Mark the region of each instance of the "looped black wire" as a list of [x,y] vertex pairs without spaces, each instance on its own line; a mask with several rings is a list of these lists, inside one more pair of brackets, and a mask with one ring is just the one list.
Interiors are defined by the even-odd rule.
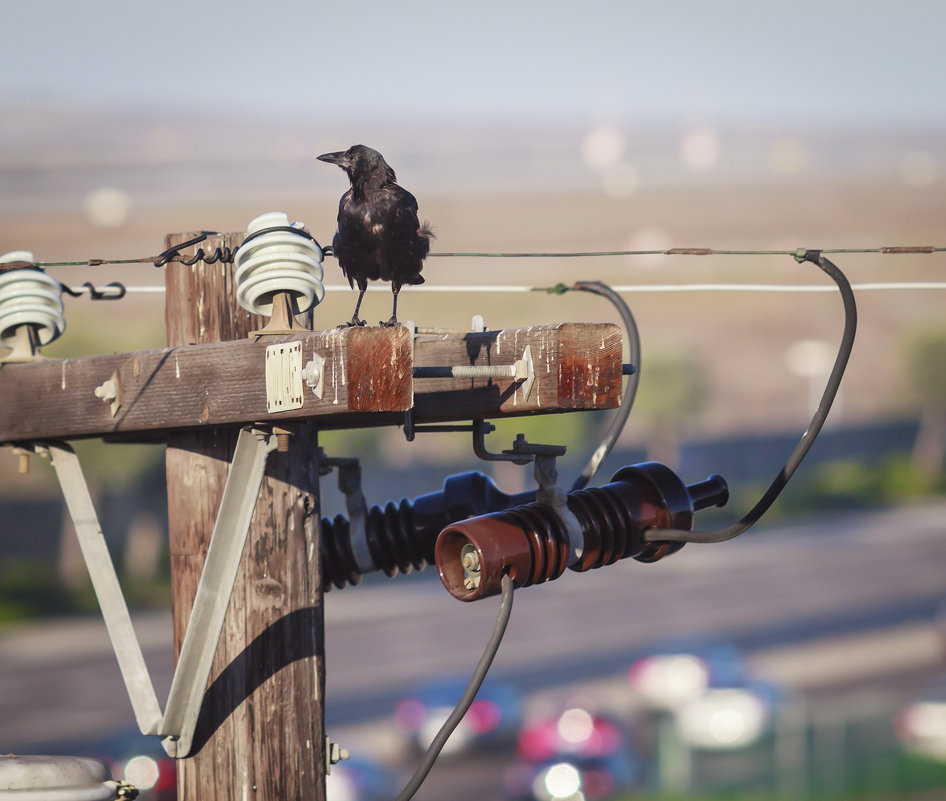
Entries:
[[690,531],[671,529],[649,529],[645,534],[646,542],[680,542],[713,543],[726,541],[742,534],[758,521],[777,499],[808,452],[821,430],[836,396],[854,344],[857,324],[857,313],[854,293],[844,273],[819,250],[800,249],[792,254],[798,263],[810,262],[816,265],[834,281],[840,293],[844,310],[844,328],[834,364],[818,407],[803,434],[785,463],[756,504],[737,523],[718,529],[706,531]]
[[223,247],[218,247],[208,256],[203,248],[198,248],[192,257],[184,258],[180,251],[204,241],[209,236],[219,232],[204,231],[198,236],[163,251],[153,262],[155,267],[162,267],[173,261],[189,266],[203,260],[206,264],[212,264],[217,262],[232,263],[239,248],[256,238],[274,232],[289,232],[305,237],[314,243],[324,255],[333,255],[330,248],[323,249],[315,237],[303,229],[290,226],[275,226],[259,230],[247,236],[241,244],[235,248]]
[[198,261],[203,261],[209,265],[217,262],[232,263],[236,248],[218,247],[208,256],[203,248],[198,248],[193,256],[185,259],[179,251],[205,241],[208,236],[218,233],[211,231],[203,231],[200,235],[163,251],[153,262],[155,267],[162,267],[173,261],[189,266],[194,264]]
[[[127,291],[125,286],[119,282],[111,282],[105,286],[102,290],[97,289],[91,282],[87,281],[80,285],[85,288],[90,300],[119,300],[125,297]],[[60,282],[62,292],[72,297],[79,297],[86,293],[80,290],[75,290],[65,284]],[[113,290],[110,294],[107,290]]]

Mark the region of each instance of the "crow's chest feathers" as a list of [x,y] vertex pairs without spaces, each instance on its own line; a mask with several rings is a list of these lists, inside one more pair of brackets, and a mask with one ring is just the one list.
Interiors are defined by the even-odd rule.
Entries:
[[354,246],[369,250],[375,249],[383,246],[387,231],[390,226],[390,210],[386,208],[384,204],[373,203],[352,199],[345,206],[339,220],[340,224],[339,229],[342,237]]

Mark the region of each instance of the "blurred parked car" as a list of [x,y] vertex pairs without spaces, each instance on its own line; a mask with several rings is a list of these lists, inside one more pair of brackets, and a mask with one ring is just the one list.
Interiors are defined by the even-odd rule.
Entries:
[[708,688],[732,686],[744,680],[744,663],[739,651],[733,646],[725,642],[694,640],[676,642],[659,647],[633,664],[628,673],[628,679],[632,688],[650,708],[660,711],[673,711],[701,697]]
[[745,681],[735,686],[708,688],[702,695],[674,711],[678,735],[683,742],[692,748],[720,751],[741,749],[755,744],[772,731],[776,710],[781,694],[778,688],[769,683],[760,681]]
[[[465,716],[444,747],[441,755],[448,756],[458,754],[469,749],[500,747],[512,744],[522,722],[523,702],[519,689],[505,682],[486,679]],[[394,715],[395,722],[411,739],[413,745],[420,750],[426,749],[451,713],[465,688],[467,680],[450,678],[432,681],[422,685],[397,705]]]
[[522,729],[518,739],[516,761],[505,773],[505,786],[510,797],[522,801],[603,801],[628,792],[638,786],[643,776],[643,765],[635,747],[624,728],[619,722],[579,707],[564,710],[561,715],[541,718],[531,722]]
[[946,676],[924,690],[919,697],[904,708],[899,715],[896,722],[897,735],[904,748],[911,753],[940,761],[946,762]]
[[781,691],[773,684],[751,678],[739,650],[726,641],[695,639],[658,648],[632,665],[628,674],[629,684],[655,715],[671,715],[681,741],[692,748],[721,751],[747,747],[757,742],[771,730]]

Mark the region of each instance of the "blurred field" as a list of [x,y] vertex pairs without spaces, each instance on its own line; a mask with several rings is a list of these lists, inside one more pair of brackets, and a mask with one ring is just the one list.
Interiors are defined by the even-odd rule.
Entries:
[[[594,193],[422,196],[420,211],[436,225],[436,251],[545,251],[685,247],[788,249],[799,247],[848,247],[938,243],[943,238],[946,195],[939,185],[925,190],[881,184],[825,186],[662,188],[619,202]],[[688,423],[692,434],[715,434],[796,425],[805,418],[808,382],[785,369],[785,350],[798,339],[821,339],[833,347],[841,330],[841,305],[835,294],[792,295],[689,293],[627,295],[641,329],[645,362],[648,354],[683,353],[700,363],[708,385],[705,409]],[[32,248],[41,260],[138,257],[160,252],[166,232],[196,229],[241,230],[254,215],[271,208],[285,208],[325,243],[331,240],[336,200],[312,195],[190,206],[186,194],[173,206],[137,211],[122,230],[94,229],[77,210],[48,216],[7,214],[0,221],[0,249]],[[746,282],[831,285],[813,265],[798,265],[789,257],[653,257],[582,259],[430,259],[425,269],[428,287],[452,284],[518,284],[545,286],[582,279],[624,284]],[[904,336],[915,329],[941,321],[946,307],[946,292],[898,292],[859,294],[860,325],[857,345],[844,386],[843,408],[834,422],[859,422],[900,413],[907,401],[901,367]],[[618,319],[604,301],[575,295],[429,294],[408,290],[401,296],[401,317],[432,326],[466,326],[474,313],[483,313],[489,326],[496,328],[574,320]],[[160,294],[97,305],[83,299],[68,301],[69,331],[57,349],[76,353],[70,342],[107,350],[163,345],[163,304]],[[838,256],[836,261],[853,282],[943,279],[945,256]],[[128,284],[161,284],[162,274],[150,266],[51,269],[56,276],[71,282],[121,280]],[[333,326],[350,315],[354,295],[330,292],[316,314],[317,325]],[[369,294],[364,305],[368,319],[387,317],[391,301],[387,292]],[[344,283],[332,258],[325,262],[327,284]]]
[[[386,129],[380,146],[436,230],[435,251],[570,251],[671,248],[770,249],[941,244],[946,240],[942,137],[934,131],[721,130],[719,164],[702,171],[687,168],[676,149],[683,131],[650,127],[628,131],[624,161],[604,166],[589,156],[593,133],[566,122],[556,128],[529,127]],[[282,124],[205,117],[101,116],[91,111],[25,108],[0,135],[0,251],[31,248],[42,261],[144,257],[162,251],[166,233],[201,229],[237,232],[262,211],[285,210],[327,245],[334,230],[337,199],[348,183],[340,172],[314,160],[314,154],[344,146],[330,122],[289,120]],[[623,446],[661,448],[653,405],[668,402],[654,382],[686,377],[669,402],[687,407],[670,424],[677,441],[803,429],[825,376],[801,377],[788,368],[786,353],[800,340],[816,340],[832,354],[841,332],[841,303],[836,294],[696,293],[626,294],[640,327],[643,351],[641,402],[624,433]],[[449,285],[551,285],[583,279],[619,284],[751,282],[832,286],[819,269],[786,256],[648,257],[567,259],[428,259],[425,289]],[[843,427],[916,417],[904,363],[906,340],[914,331],[943,324],[946,291],[860,292],[858,341],[828,426]],[[493,329],[570,320],[619,320],[606,301],[581,295],[422,292],[409,288],[401,295],[400,316],[426,326],[466,327],[475,312]],[[45,352],[51,357],[164,346],[163,296],[131,295],[117,304],[67,300],[68,331]],[[903,256],[853,255],[835,258],[853,282],[943,279],[946,254]],[[362,444],[388,463],[456,460],[469,454],[467,440],[448,436],[418,447],[391,428]],[[129,285],[162,285],[162,272],[144,265],[58,268],[49,271],[68,283],[122,281]],[[351,316],[354,292],[329,292],[316,313],[316,326],[331,327]],[[390,294],[381,286],[363,304],[367,320],[389,316]],[[580,443],[589,423],[571,416],[556,424],[566,445]],[[326,284],[344,284],[333,258],[326,259]],[[527,434],[546,431],[533,421],[520,424]],[[0,475],[8,478],[12,460],[2,460]],[[772,158],[786,148],[792,160]]]

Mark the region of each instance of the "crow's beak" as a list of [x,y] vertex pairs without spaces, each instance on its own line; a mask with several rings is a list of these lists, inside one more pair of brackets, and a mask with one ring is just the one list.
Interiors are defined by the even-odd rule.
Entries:
[[328,153],[317,156],[317,160],[337,165],[344,168],[344,167],[347,162],[345,151]]

